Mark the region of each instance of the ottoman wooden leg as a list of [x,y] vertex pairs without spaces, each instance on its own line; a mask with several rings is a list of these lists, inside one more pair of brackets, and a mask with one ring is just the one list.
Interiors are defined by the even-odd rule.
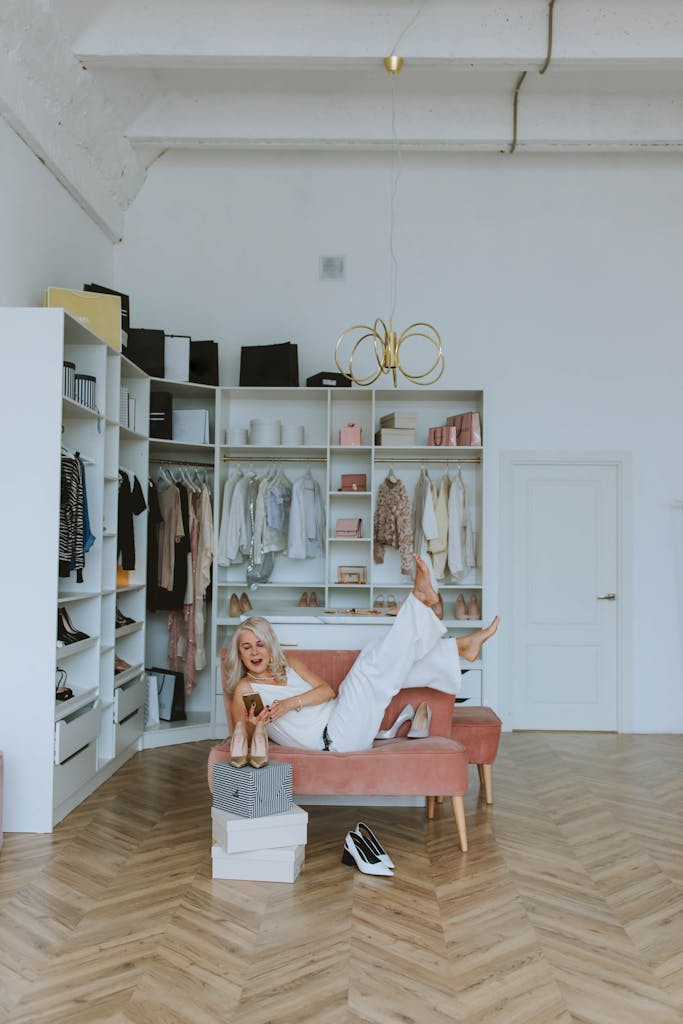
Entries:
[[427,819],[434,819],[435,798],[434,796],[427,796]]
[[464,804],[464,800],[463,796],[452,796],[451,801],[455,818],[461,850],[467,853],[468,845]]
[[486,803],[490,805],[493,804],[493,765],[489,764],[477,765],[479,772],[480,782],[484,790]]

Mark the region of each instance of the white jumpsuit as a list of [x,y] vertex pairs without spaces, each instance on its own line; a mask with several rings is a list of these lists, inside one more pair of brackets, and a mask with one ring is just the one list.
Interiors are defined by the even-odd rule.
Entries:
[[[456,639],[445,636],[447,630],[431,611],[410,593],[386,634],[363,649],[340,686],[337,698],[324,704],[288,713],[266,730],[272,739],[282,744],[314,749],[324,749],[322,732],[326,726],[332,752],[344,752],[370,749],[379,729],[386,709],[394,695],[403,687],[416,686],[429,687],[455,695],[460,681],[459,656]],[[309,685],[290,669],[286,687],[252,683],[253,689],[261,695],[265,703],[310,689]]]

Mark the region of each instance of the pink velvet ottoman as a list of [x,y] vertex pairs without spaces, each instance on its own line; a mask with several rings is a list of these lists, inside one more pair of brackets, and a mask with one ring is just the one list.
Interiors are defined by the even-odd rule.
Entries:
[[463,745],[467,753],[469,763],[477,765],[481,787],[483,787],[487,804],[493,804],[493,764],[497,754],[502,726],[502,722],[491,708],[482,706],[462,707],[457,704],[452,717],[451,737]]

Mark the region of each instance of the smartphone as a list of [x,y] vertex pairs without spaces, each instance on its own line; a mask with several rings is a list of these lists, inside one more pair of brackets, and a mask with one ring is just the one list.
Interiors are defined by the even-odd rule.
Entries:
[[258,716],[264,709],[263,701],[259,693],[248,693],[243,695],[243,699],[248,716],[251,707],[254,707],[254,715]]

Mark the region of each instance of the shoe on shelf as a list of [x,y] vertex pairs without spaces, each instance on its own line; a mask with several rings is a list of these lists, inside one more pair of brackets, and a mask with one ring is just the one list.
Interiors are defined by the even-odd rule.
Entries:
[[398,610],[398,605],[396,597],[394,594],[391,593],[386,596],[386,606],[387,614],[391,615],[395,615]]
[[467,619],[467,607],[464,596],[461,592],[456,599],[455,610],[455,620],[462,620]]
[[268,737],[263,722],[258,722],[255,726],[250,745],[248,761],[253,768],[260,768],[268,764]]
[[232,618],[239,618],[240,614],[240,604],[239,599],[236,593],[232,593],[229,600],[229,616]]
[[415,709],[408,703],[402,710],[390,728],[377,733],[376,738],[379,740],[395,738],[401,726],[406,722],[412,722],[415,714]]
[[66,645],[89,639],[89,635],[76,629],[71,621],[65,608],[58,608],[57,619],[57,640]]
[[481,620],[481,613],[478,600],[476,594],[472,594],[470,597],[468,607],[468,618],[472,620]]
[[115,619],[117,628],[120,628],[126,625],[133,624],[137,621],[123,614],[117,606],[116,609]]
[[302,592],[301,596],[298,602],[298,607],[309,607],[309,600],[307,592]]
[[248,756],[248,740],[246,727],[243,721],[238,721],[235,726],[233,732],[230,745],[230,751],[229,764],[234,767],[242,767],[247,764]]
[[309,595],[308,602],[308,607],[312,607],[316,608],[319,607],[318,603],[317,594],[312,590]]
[[385,606],[385,599],[384,595],[380,594],[376,596],[373,607],[380,610],[384,610]]
[[239,599],[239,608],[241,613],[245,614],[253,610],[252,605],[246,592],[242,592]]
[[349,866],[355,865],[363,874],[393,877],[393,871],[379,856],[375,854],[370,846],[357,831],[351,831],[345,836],[344,848],[341,862]]
[[56,684],[55,699],[58,701],[64,701],[73,697],[73,691],[65,685],[67,680],[67,675],[66,670],[57,667],[56,672]]
[[393,869],[395,865],[383,847],[370,827],[364,822],[358,822],[355,830],[363,839],[377,857],[385,863],[387,867]]
[[407,734],[408,738],[427,738],[430,734],[430,727],[432,714],[431,708],[426,702],[422,702],[418,707],[413,718],[411,726]]
[[132,667],[130,663],[119,657],[115,655],[114,662],[115,674],[118,674],[127,670]]

